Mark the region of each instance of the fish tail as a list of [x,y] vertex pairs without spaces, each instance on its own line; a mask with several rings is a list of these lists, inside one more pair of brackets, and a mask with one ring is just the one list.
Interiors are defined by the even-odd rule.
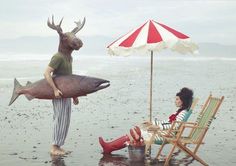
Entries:
[[14,87],[11,99],[9,103],[9,106],[17,99],[20,94],[16,91],[18,90],[23,86],[21,85],[20,84],[15,77],[14,82]]

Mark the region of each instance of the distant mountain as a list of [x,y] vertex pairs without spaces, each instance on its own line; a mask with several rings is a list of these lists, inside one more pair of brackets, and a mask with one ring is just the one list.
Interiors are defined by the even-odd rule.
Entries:
[[55,37],[47,37],[29,36],[25,36],[27,37],[22,37],[14,39],[1,39],[0,42],[0,49],[1,53],[14,53],[12,54],[19,53],[44,53],[55,52],[56,49],[57,51],[57,47],[58,39]]
[[[21,53],[25,53],[32,54],[30,53],[45,54],[53,54],[57,51],[58,45],[58,37],[56,36],[47,37],[29,36],[24,36],[26,37],[22,37],[14,39],[0,39],[0,54],[10,53],[15,54]],[[106,50],[107,45],[116,39],[112,39],[114,38],[103,36],[81,36],[81,40],[83,41],[84,45],[82,49],[80,50],[79,54],[82,55],[107,55]],[[199,43],[199,53],[201,56],[224,57],[236,57],[236,45],[224,45],[216,43]],[[166,54],[164,51],[161,55]],[[170,52],[166,53],[170,54]]]
[[[22,37],[14,39],[0,39],[0,50],[1,54],[4,53],[13,53],[11,54],[18,53],[34,53],[41,54],[39,53],[47,54],[51,54],[56,53],[57,49],[58,49],[59,37],[55,36],[48,37],[28,36],[26,37]],[[112,42],[112,38],[101,36],[95,36],[91,37],[89,36],[83,37],[82,35],[81,40],[83,41],[84,45],[80,50],[80,54],[93,55],[97,55],[106,54],[106,47],[111,40]]]
[[236,59],[236,45],[224,45],[216,43],[200,43],[198,44],[199,48],[199,51],[200,55],[206,56],[219,57],[235,57]]

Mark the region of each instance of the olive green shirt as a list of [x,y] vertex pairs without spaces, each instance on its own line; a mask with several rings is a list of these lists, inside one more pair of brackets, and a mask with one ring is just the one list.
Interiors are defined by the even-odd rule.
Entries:
[[57,53],[52,57],[50,62],[49,65],[51,67],[54,69],[53,75],[71,75],[72,73],[72,57],[71,59],[58,52],[59,53]]

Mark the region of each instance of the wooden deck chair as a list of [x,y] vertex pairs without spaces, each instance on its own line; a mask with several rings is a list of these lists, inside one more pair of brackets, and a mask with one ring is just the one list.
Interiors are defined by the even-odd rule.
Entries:
[[[186,153],[186,154],[191,156],[202,164],[207,166],[208,164],[205,162],[196,154],[201,144],[203,144],[203,140],[213,119],[215,118],[216,113],[218,110],[224,98],[224,95],[220,98],[216,98],[211,95],[210,95],[207,100],[205,104],[203,106],[202,110],[199,114],[195,123],[187,122],[173,122],[176,123],[180,123],[182,124],[178,131],[174,131],[178,133],[176,135],[170,134],[174,132],[170,130],[168,134],[164,135],[163,134],[164,141],[157,154],[156,158],[159,159],[159,155],[160,156],[164,146],[165,146],[165,142],[171,143],[173,146],[170,151],[169,154],[166,159],[164,165],[166,166],[168,165],[174,151],[176,147],[177,148],[181,150]],[[187,144],[191,144],[195,145],[195,148],[191,149],[186,146]],[[184,134],[185,130],[189,131],[188,135]]]
[[[162,145],[163,143],[164,142],[160,140],[156,141],[155,138],[158,133],[159,135],[160,130],[159,128],[155,128],[155,125],[153,129],[153,130],[148,131],[153,134],[152,135],[149,141],[145,141],[146,146],[145,151],[145,152],[147,155],[151,147],[151,143],[152,144]],[[198,98],[194,98],[190,108],[189,109],[188,114],[186,115],[184,120],[182,121],[185,122],[188,120],[194,109],[199,100]],[[174,127],[174,126],[173,124],[171,127],[172,131]],[[179,125],[178,128],[180,127]]]

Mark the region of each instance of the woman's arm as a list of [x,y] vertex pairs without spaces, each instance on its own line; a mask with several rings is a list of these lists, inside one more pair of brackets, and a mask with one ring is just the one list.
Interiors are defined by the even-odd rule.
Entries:
[[186,115],[187,115],[187,110],[184,110],[180,112],[176,117],[176,121],[183,121],[184,120]]
[[[176,117],[176,120],[174,121],[179,121],[180,122],[184,121],[185,118],[188,113],[188,111],[186,110],[181,111]],[[178,129],[180,125],[180,123],[176,123],[174,127],[174,129]]]

